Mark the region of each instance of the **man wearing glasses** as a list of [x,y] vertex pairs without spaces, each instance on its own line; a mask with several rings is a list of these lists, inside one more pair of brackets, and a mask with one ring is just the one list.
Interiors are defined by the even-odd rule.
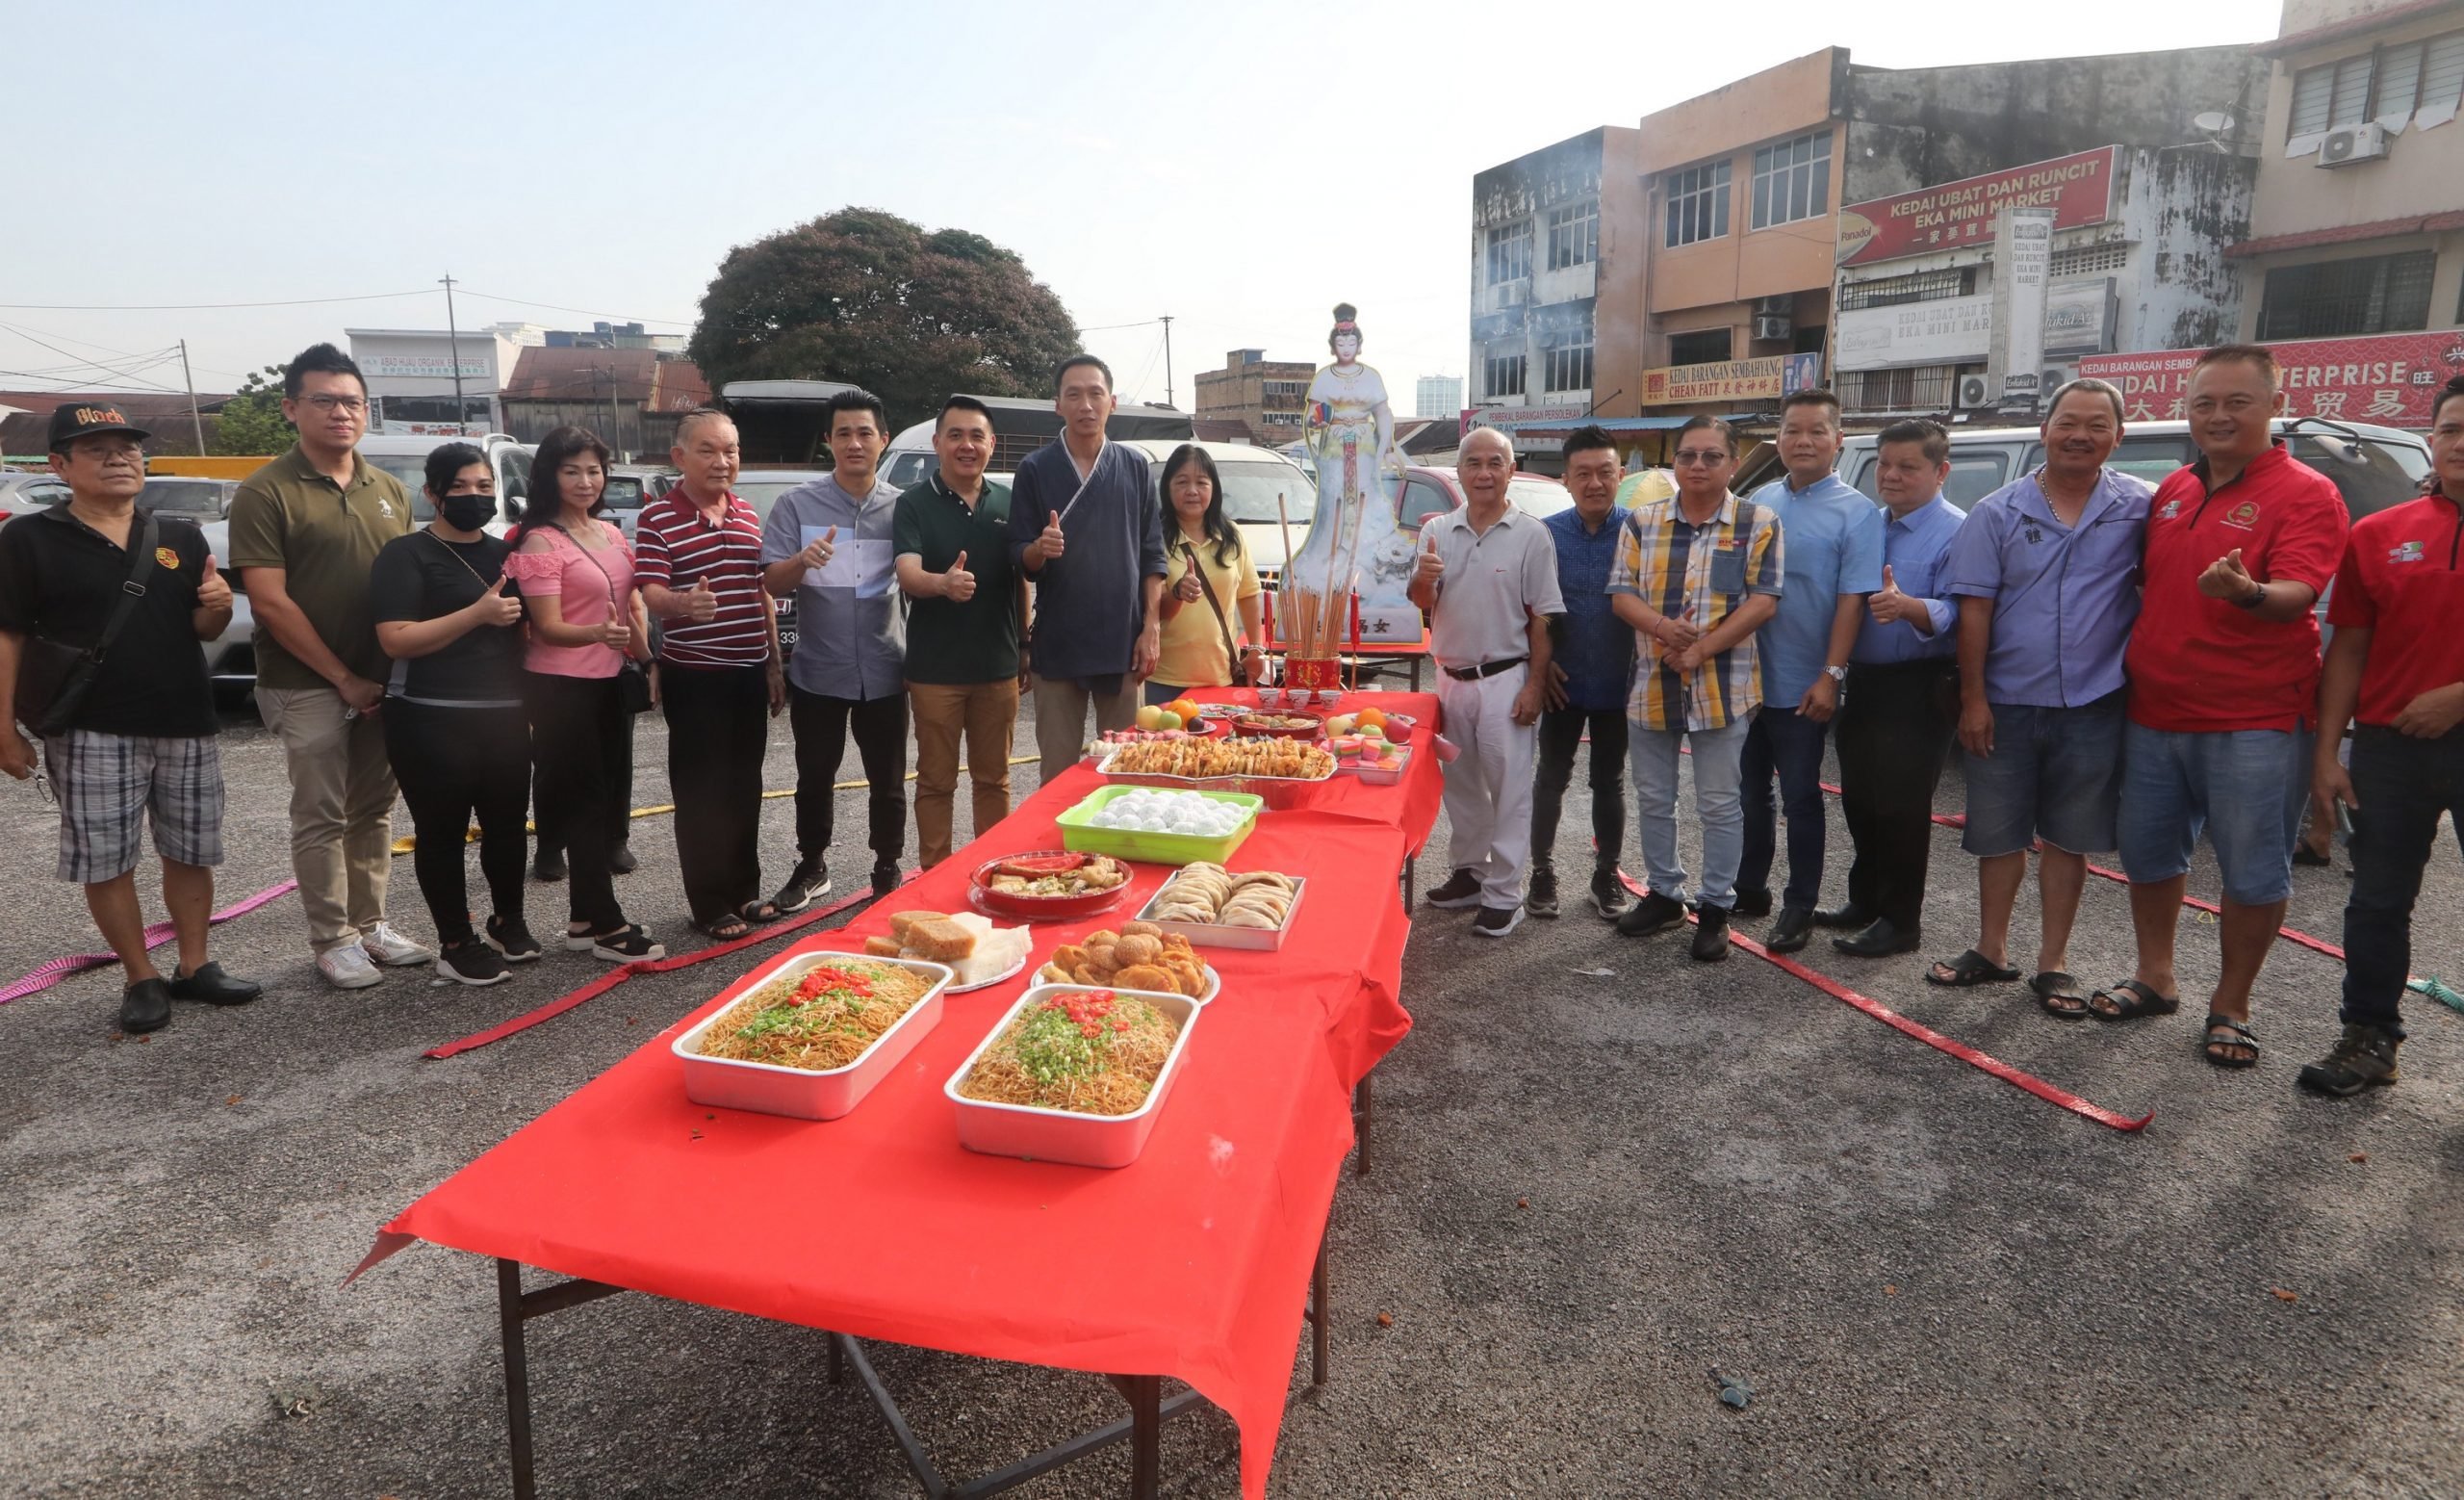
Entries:
[[410,498],[398,480],[355,453],[369,416],[365,382],[355,362],[328,343],[305,349],[285,370],[283,413],[300,434],[292,450],[250,476],[234,497],[228,525],[231,550],[257,621],[257,698],[264,720],[283,743],[290,779],[293,863],[320,971],[337,989],[360,989],[381,981],[378,967],[428,964],[435,953],[390,929],[385,914],[396,786],[377,722],[389,664],[375,634],[368,585],[377,551],[412,529]]

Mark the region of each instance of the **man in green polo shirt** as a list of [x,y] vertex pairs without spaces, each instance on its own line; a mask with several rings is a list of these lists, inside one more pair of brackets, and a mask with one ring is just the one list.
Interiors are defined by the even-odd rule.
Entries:
[[376,967],[430,963],[433,952],[392,930],[384,918],[396,785],[376,720],[390,665],[376,638],[368,587],[377,550],[412,530],[411,499],[400,482],[355,453],[369,416],[365,382],[354,361],[327,343],[303,350],[286,369],[283,414],[300,433],[295,447],[250,476],[235,495],[228,522],[233,566],[240,571],[256,618],[257,698],[263,718],[283,743],[290,779],[293,863],[321,972],[335,988],[357,989],[380,982]]
[[986,405],[967,396],[952,396],[938,417],[935,437],[938,474],[900,494],[893,515],[893,548],[900,589],[911,599],[905,673],[917,746],[915,815],[921,865],[928,868],[950,855],[961,735],[973,789],[973,835],[978,837],[1009,813],[1009,755],[1019,704],[1021,588],[1009,545],[1010,492],[984,478],[995,442]]

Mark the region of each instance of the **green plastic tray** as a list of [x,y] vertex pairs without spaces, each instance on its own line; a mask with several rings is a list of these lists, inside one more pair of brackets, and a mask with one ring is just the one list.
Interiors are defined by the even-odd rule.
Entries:
[[1176,866],[1201,861],[1222,864],[1247,840],[1265,804],[1261,797],[1246,793],[1197,791],[1189,793],[1244,808],[1250,815],[1230,834],[1219,838],[1132,831],[1091,826],[1091,816],[1110,802],[1130,792],[1154,789],[1118,785],[1099,789],[1055,819],[1062,830],[1065,850],[1100,854],[1135,861]]

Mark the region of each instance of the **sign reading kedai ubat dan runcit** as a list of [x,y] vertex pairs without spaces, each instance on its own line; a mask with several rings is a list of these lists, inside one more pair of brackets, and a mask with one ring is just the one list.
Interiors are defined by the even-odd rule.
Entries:
[[2006,209],[2050,209],[2055,232],[2099,223],[2111,219],[2121,149],[2118,144],[1843,207],[1838,217],[1837,264],[1850,266],[1992,244],[1999,216]]

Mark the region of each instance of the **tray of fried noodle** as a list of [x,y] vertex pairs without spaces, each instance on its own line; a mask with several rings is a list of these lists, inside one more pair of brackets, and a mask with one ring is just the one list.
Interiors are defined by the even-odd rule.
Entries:
[[981,1152],[1102,1168],[1123,1167],[1138,1158],[1177,1074],[1201,1009],[1193,998],[1179,995],[1045,983],[1029,989],[945,1084],[945,1092],[955,1105],[961,1145]]
[[808,951],[784,957],[752,980],[740,997],[678,1037],[671,1048],[682,1065],[687,1097],[700,1103],[815,1120],[836,1119],[853,1109],[938,1022],[952,970],[940,963]]

